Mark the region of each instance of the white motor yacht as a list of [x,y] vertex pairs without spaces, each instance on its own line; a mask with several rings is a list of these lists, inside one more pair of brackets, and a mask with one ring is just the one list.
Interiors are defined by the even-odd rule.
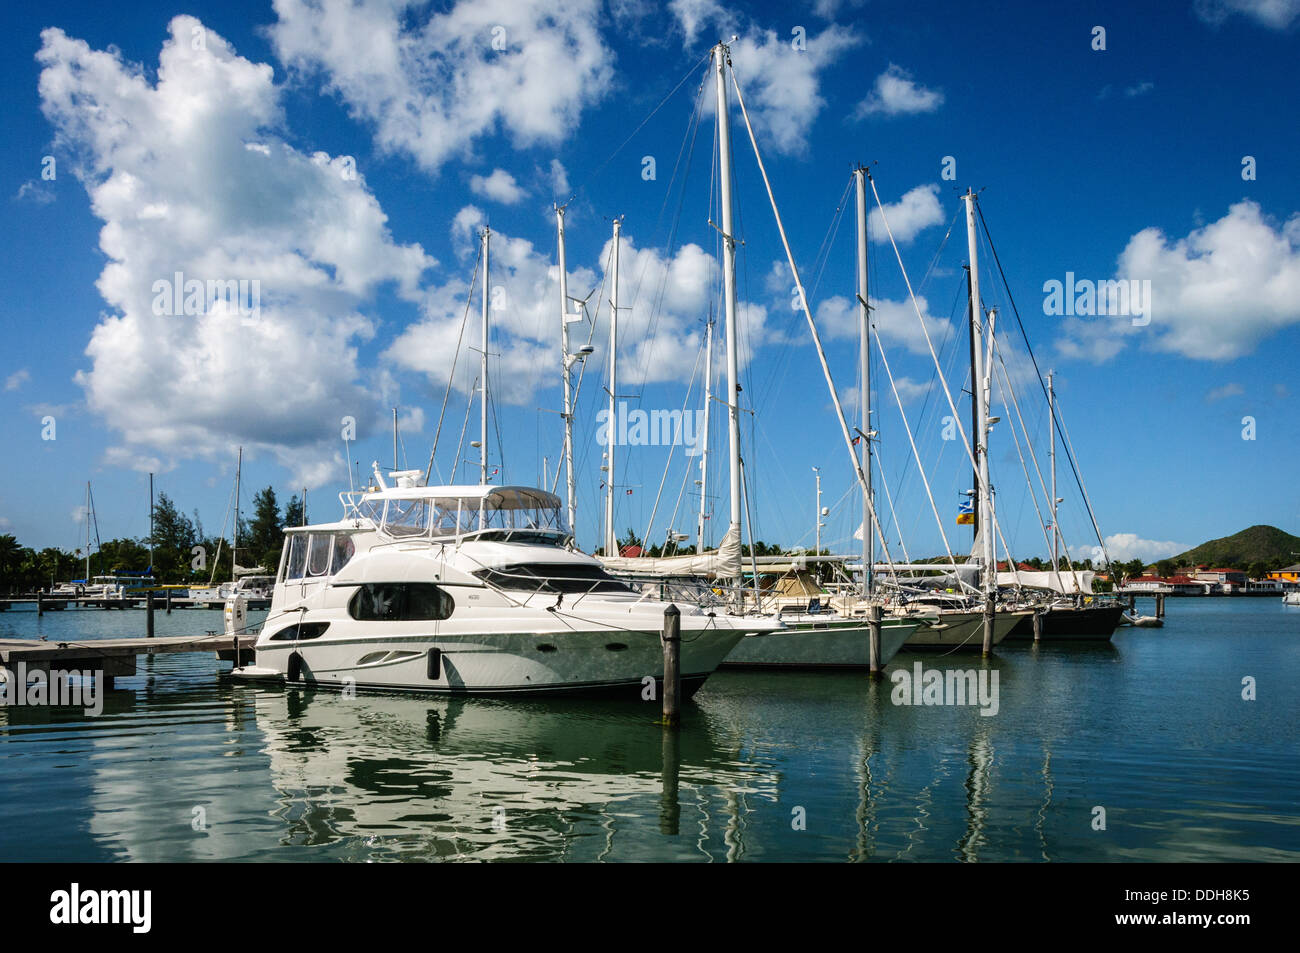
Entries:
[[[398,471],[390,488],[376,469],[377,488],[341,495],[345,518],[335,523],[289,528],[267,618],[257,640],[253,664],[236,668],[233,675],[338,687],[495,695],[642,693],[650,678],[662,682],[665,602],[653,600],[610,576],[595,559],[575,550],[557,495],[521,486],[422,486],[422,471]],[[680,615],[682,693],[692,694],[745,635],[780,629],[782,624],[684,605]]]

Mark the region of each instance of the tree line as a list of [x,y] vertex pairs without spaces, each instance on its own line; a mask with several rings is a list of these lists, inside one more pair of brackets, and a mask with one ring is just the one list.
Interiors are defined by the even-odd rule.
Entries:
[[[232,579],[230,540],[207,535],[197,512],[188,517],[165,493],[160,493],[154,506],[152,543],[154,575],[160,583],[191,584],[218,584]],[[0,593],[31,592],[87,575],[85,550],[80,547],[71,550],[49,547],[39,550],[23,546],[12,534],[0,535]],[[303,502],[295,493],[281,510],[274,488],[269,486],[254,494],[251,518],[240,515],[238,561],[241,568],[265,567],[269,574],[277,571],[283,540],[283,527],[303,524]],[[150,569],[150,537],[139,538],[116,538],[91,546],[89,577]]]

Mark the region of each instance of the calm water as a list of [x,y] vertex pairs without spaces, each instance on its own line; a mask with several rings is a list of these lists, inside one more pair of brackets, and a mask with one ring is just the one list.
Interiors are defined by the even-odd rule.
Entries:
[[[543,860],[1008,860],[1195,861],[1300,859],[1300,765],[1297,758],[1297,687],[1300,683],[1300,612],[1275,600],[1171,599],[1164,630],[1121,629],[1110,646],[1002,648],[991,664],[1000,674],[1000,712],[983,718],[976,708],[895,706],[889,681],[875,686],[859,674],[718,674],[686,708],[679,736],[664,736],[651,703],[436,700],[371,695],[349,700],[332,693],[233,685],[210,656],[163,656],[143,660],[136,678],[120,678],[98,719],[74,709],[0,708],[0,859],[73,861],[538,859]],[[10,613],[0,614],[0,637],[88,638],[143,634],[143,612]],[[157,634],[198,634],[221,628],[221,613],[186,609],[158,618]],[[899,655],[893,667],[979,667],[979,660]],[[1242,701],[1242,677],[1256,677],[1258,701]],[[1094,806],[1106,810],[1106,831],[1092,830]]]

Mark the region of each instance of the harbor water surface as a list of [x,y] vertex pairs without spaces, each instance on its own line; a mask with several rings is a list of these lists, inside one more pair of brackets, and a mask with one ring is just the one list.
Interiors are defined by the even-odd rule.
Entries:
[[[339,693],[235,684],[210,654],[143,657],[137,677],[119,678],[97,718],[72,708],[0,707],[0,855],[8,861],[387,860],[703,861],[1300,861],[1300,769],[1296,720],[1300,678],[1300,612],[1273,599],[1171,598],[1165,629],[1119,629],[1112,644],[1056,646],[1005,643],[987,664],[998,673],[999,711],[986,718],[977,706],[904,706],[893,703],[894,685],[855,673],[717,673],[686,707],[676,735],[657,726],[658,702],[510,701]],[[142,611],[70,611],[0,613],[0,638],[89,639],[143,635]],[[157,635],[201,634],[221,628],[221,612],[186,610],[157,616]],[[978,656],[902,655],[889,668],[982,669]],[[1242,698],[1245,678],[1255,679],[1255,700]]]

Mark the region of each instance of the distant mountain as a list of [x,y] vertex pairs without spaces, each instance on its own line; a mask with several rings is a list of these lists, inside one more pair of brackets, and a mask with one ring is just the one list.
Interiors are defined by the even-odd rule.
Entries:
[[1244,568],[1255,562],[1281,566],[1300,562],[1300,556],[1292,555],[1300,552],[1300,538],[1269,525],[1256,525],[1230,536],[1208,541],[1171,559],[1178,565],[1206,564],[1212,566]]

